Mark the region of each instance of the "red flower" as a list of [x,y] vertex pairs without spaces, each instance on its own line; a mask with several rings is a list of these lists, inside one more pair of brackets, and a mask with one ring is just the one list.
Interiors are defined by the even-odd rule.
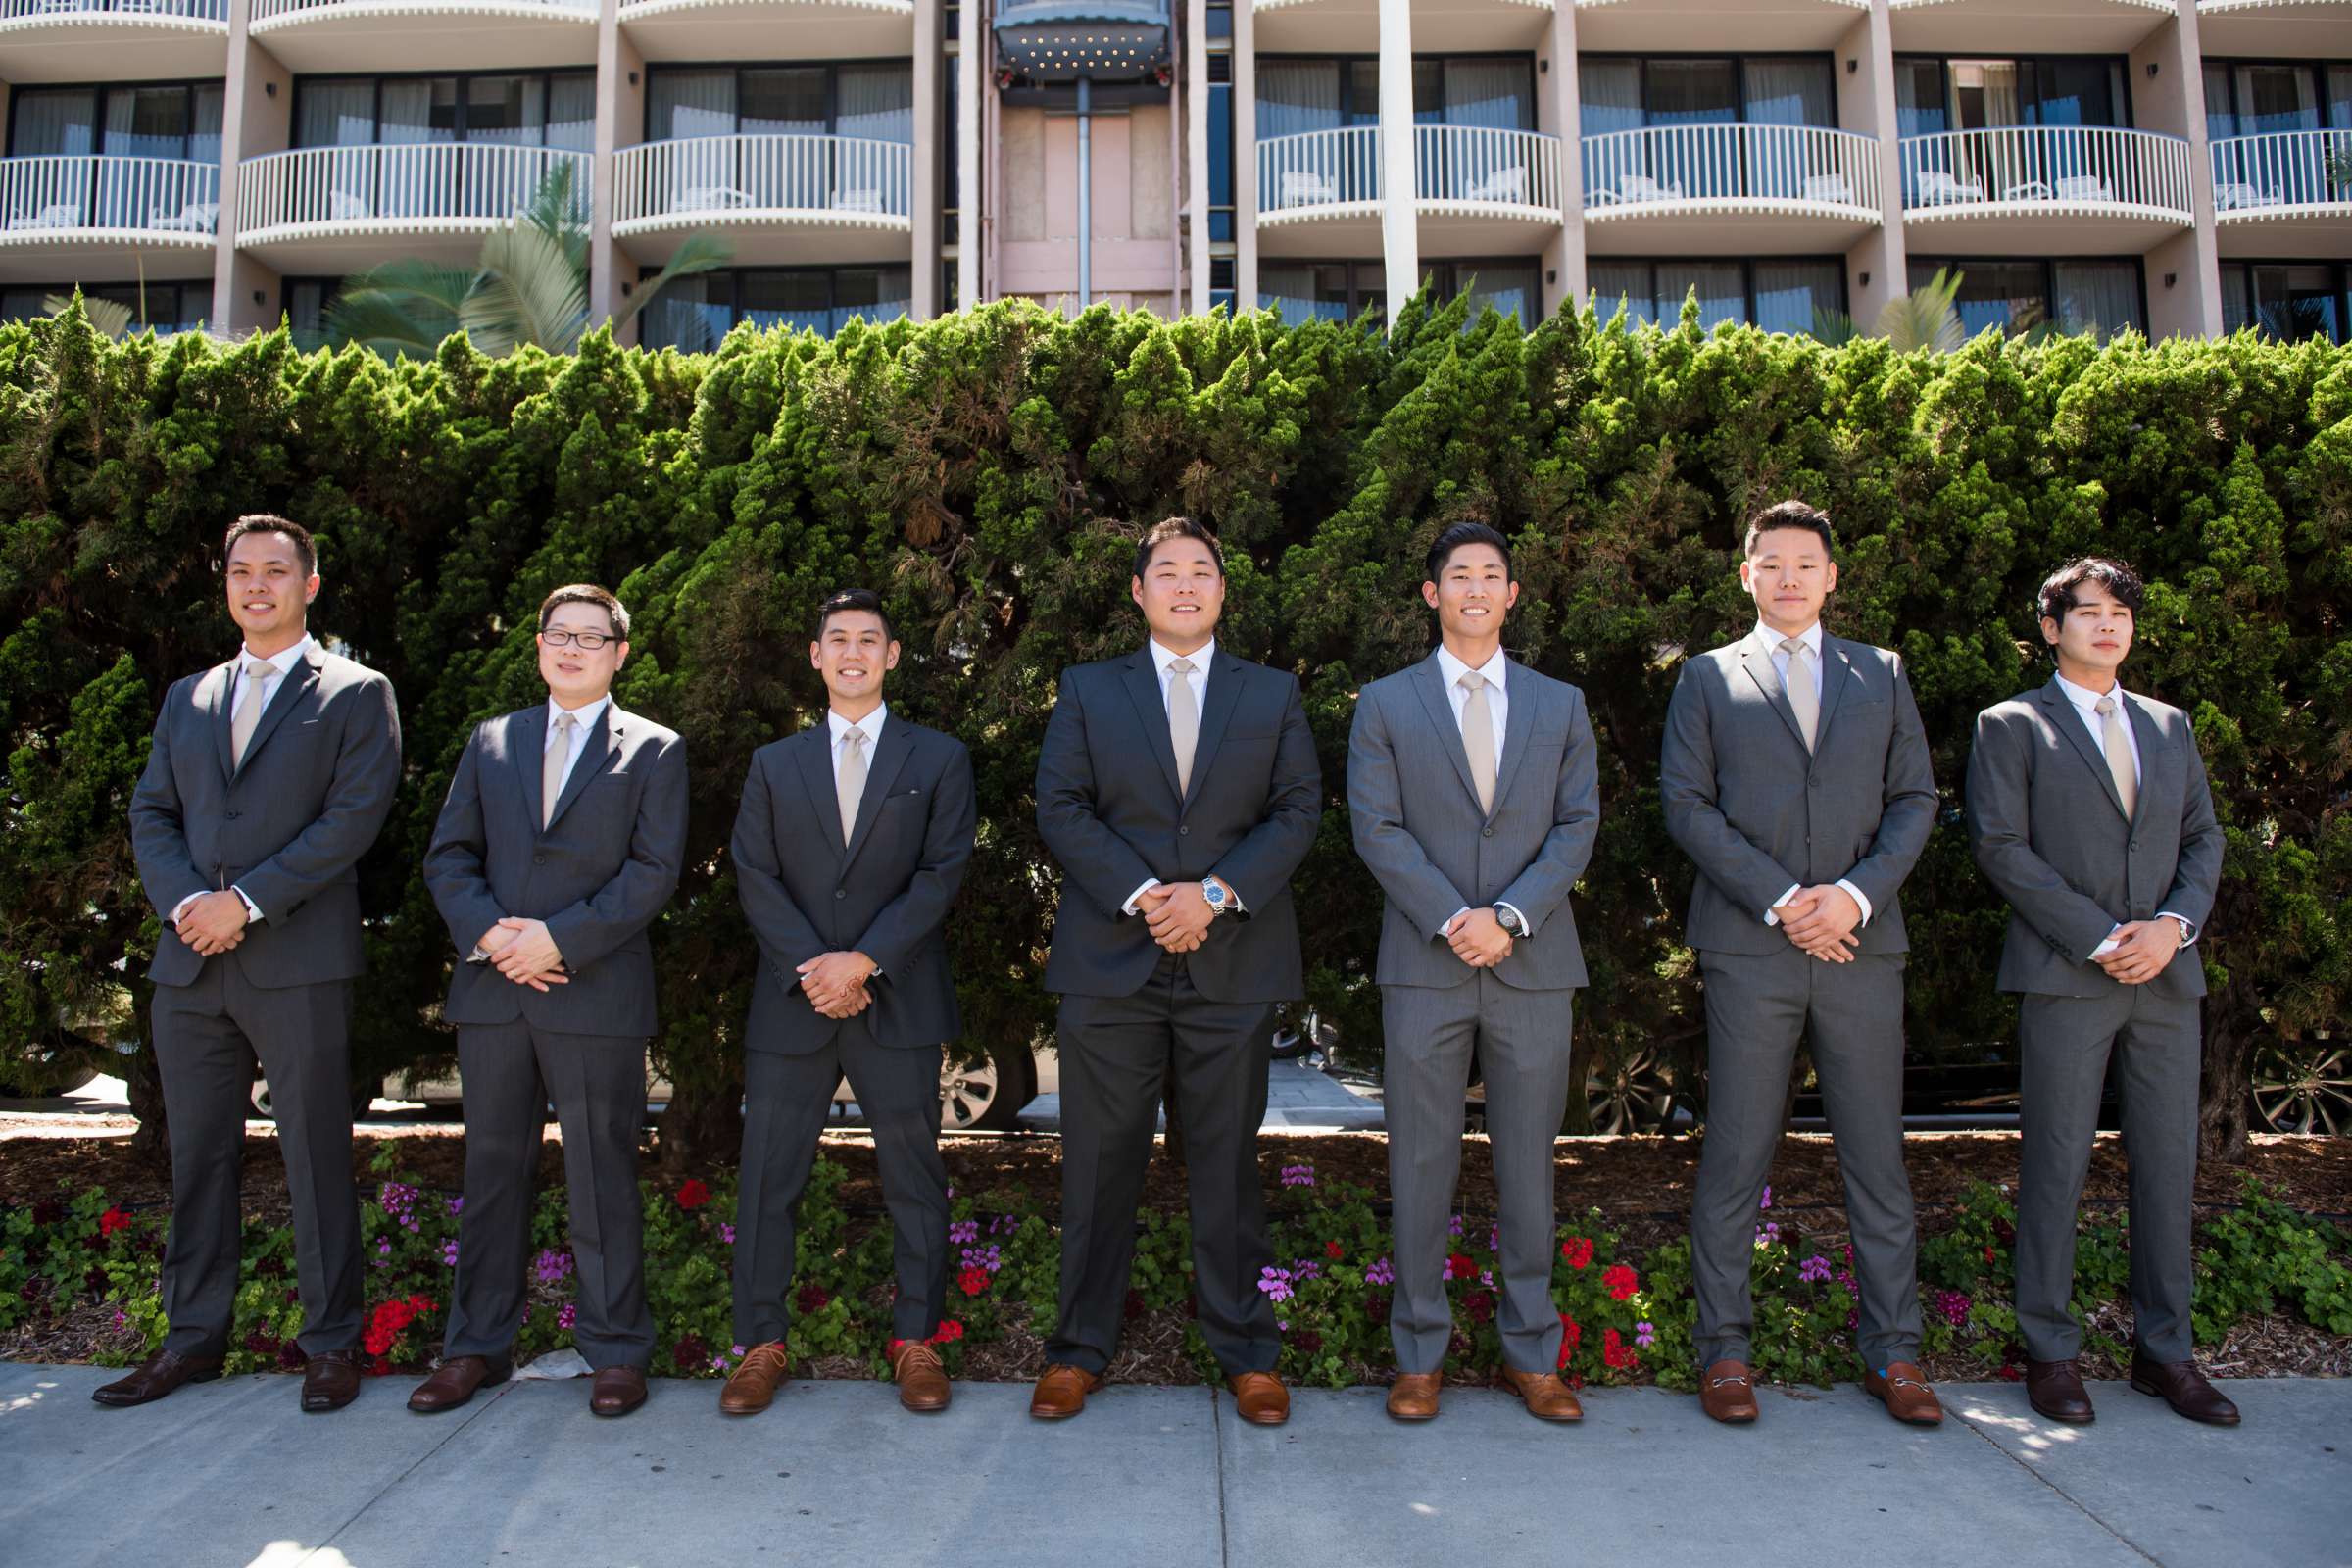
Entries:
[[1995,1250],[1992,1245],[1988,1244],[1983,1250],[1983,1256],[1985,1263],[1990,1264],[1997,1262]]
[[1463,1299],[1464,1310],[1475,1322],[1484,1323],[1490,1321],[1494,1314],[1494,1301],[1491,1293],[1483,1290],[1469,1293]]
[[796,1303],[802,1315],[813,1315],[823,1310],[828,1305],[831,1298],[830,1294],[821,1287],[812,1283],[804,1283],[796,1294]]
[[1593,1245],[1589,1239],[1578,1236],[1571,1238],[1562,1244],[1559,1253],[1572,1269],[1581,1270],[1589,1266],[1593,1254]]
[[111,1206],[99,1216],[101,1239],[109,1238],[116,1232],[129,1227],[132,1221],[120,1207]]
[[1640,1282],[1637,1272],[1629,1266],[1621,1263],[1612,1265],[1604,1271],[1602,1278],[1603,1285],[1611,1298],[1622,1301],[1628,1298],[1640,1290]]
[[711,1195],[708,1186],[701,1179],[690,1179],[681,1185],[675,1196],[675,1201],[681,1209],[692,1210],[709,1203]]
[[1603,1330],[1603,1361],[1609,1367],[1615,1369],[1629,1369],[1639,1365],[1639,1354],[1631,1348],[1624,1344],[1618,1330],[1611,1328]]
[[958,1340],[964,1337],[964,1327],[958,1320],[948,1318],[941,1321],[937,1330],[931,1338],[931,1343],[943,1344]]
[[1330,1240],[1324,1245],[1327,1257],[1337,1260],[1343,1256],[1344,1250],[1342,1244],[1336,1240]]
[[1562,1340],[1558,1359],[1559,1368],[1565,1369],[1576,1352],[1581,1341],[1581,1325],[1563,1311],[1559,1315],[1562,1326]]
[[961,1271],[959,1278],[960,1287],[966,1296],[975,1297],[985,1294],[992,1278],[986,1268],[968,1268]]
[[1478,1271],[1472,1259],[1466,1254],[1455,1252],[1448,1255],[1446,1270],[1446,1279],[1464,1279],[1476,1277]]

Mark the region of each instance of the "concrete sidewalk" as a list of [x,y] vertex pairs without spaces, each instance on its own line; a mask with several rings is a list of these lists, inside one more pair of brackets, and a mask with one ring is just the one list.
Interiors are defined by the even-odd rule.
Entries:
[[53,1568],[88,1563],[411,1565],[760,1563],[1305,1568],[1477,1563],[1849,1564],[2336,1568],[2352,1562],[2352,1382],[2267,1380],[2229,1384],[2247,1420],[2236,1432],[2195,1427],[2120,1384],[2094,1385],[2097,1425],[2068,1430],[2033,1416],[2017,1384],[1946,1387],[1947,1425],[1926,1433],[1895,1426],[1855,1388],[1763,1393],[1764,1420],[1747,1431],[1713,1428],[1690,1398],[1647,1389],[1591,1391],[1581,1427],[1544,1427],[1490,1391],[1449,1391],[1437,1424],[1405,1428],[1385,1419],[1380,1390],[1300,1393],[1287,1428],[1247,1427],[1211,1390],[1113,1387],[1075,1420],[1050,1427],[1025,1418],[1026,1386],[963,1384],[946,1415],[909,1417],[880,1384],[792,1383],[763,1417],[720,1419],[714,1383],[661,1383],[644,1410],[615,1422],[589,1415],[584,1383],[514,1383],[444,1418],[407,1412],[408,1378],[371,1382],[357,1405],[332,1417],[300,1414],[293,1378],[256,1375],[191,1388],[137,1411],[100,1410],[87,1394],[113,1372],[0,1362],[0,1562]]

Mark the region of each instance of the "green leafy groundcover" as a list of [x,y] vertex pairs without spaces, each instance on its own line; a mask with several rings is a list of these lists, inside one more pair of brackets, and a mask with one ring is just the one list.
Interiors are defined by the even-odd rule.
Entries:
[[[1330,1388],[1385,1379],[1393,1368],[1387,1320],[1395,1276],[1388,1235],[1366,1188],[1325,1179],[1307,1162],[1283,1166],[1271,1236],[1276,1258],[1260,1283],[1283,1324],[1285,1377]],[[111,1302],[116,1310],[97,1359],[125,1365],[159,1347],[166,1325],[156,1287],[165,1216],[123,1213],[95,1189],[9,1210],[0,1219],[0,1333],[35,1315]],[[1559,1226],[1550,1292],[1564,1324],[1562,1369],[1577,1384],[1645,1382],[1690,1389],[1693,1309],[1687,1240],[1629,1257],[1598,1210]],[[2209,1220],[2200,1236],[2194,1312],[2196,1341],[2212,1345],[2251,1313],[2286,1312],[2329,1334],[2352,1335],[2352,1238],[2248,1181],[2241,1206]],[[438,1349],[455,1265],[460,1200],[404,1182],[387,1149],[375,1156],[376,1187],[363,1205],[368,1266],[367,1349],[376,1372],[422,1370]],[[671,1189],[647,1184],[647,1278],[658,1328],[656,1374],[717,1377],[740,1355],[728,1328],[734,1187],[691,1179]],[[1042,1339],[1056,1322],[1057,1234],[1021,1190],[954,1194],[951,1241],[958,1256],[940,1341],[950,1372],[962,1373],[967,1351],[1021,1328]],[[843,1168],[819,1158],[803,1200],[791,1347],[796,1358],[850,1357],[882,1372],[891,1325],[891,1232],[887,1219],[855,1227],[837,1200]],[[1768,1188],[1754,1248],[1755,1365],[1766,1378],[1826,1384],[1858,1371],[1850,1337],[1856,1300],[1847,1249],[1772,1218]],[[1920,1250],[1926,1356],[1970,1355],[1987,1372],[2013,1376],[2022,1355],[2008,1299],[2014,1210],[2001,1191],[1981,1182]],[[300,1365],[291,1229],[248,1227],[229,1371]],[[1493,1371],[1499,1362],[1494,1227],[1456,1216],[1446,1279],[1455,1317],[1448,1371]],[[515,1349],[526,1356],[570,1344],[572,1272],[561,1189],[550,1189],[536,1207],[528,1314]],[[1189,1228],[1183,1218],[1142,1211],[1128,1314],[1190,1311]],[[2074,1307],[2082,1316],[2127,1295],[2128,1228],[2122,1217],[2082,1228]],[[1217,1374],[1196,1328],[1186,1346],[1203,1379]],[[2086,1349],[2119,1358],[2126,1348],[2093,1330]]]

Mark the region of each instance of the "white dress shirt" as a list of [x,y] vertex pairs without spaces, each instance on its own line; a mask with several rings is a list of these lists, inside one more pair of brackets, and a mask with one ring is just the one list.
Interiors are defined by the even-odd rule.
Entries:
[[[1205,715],[1205,681],[1216,651],[1213,637],[1192,655],[1179,655],[1159,644],[1155,638],[1148,639],[1147,652],[1157,674],[1164,714],[1168,710],[1172,682],[1180,677],[1169,666],[1179,658],[1190,659],[1194,668],[1181,677],[1189,682],[1194,699],[1196,715]],[[1139,912],[1137,902],[1144,893],[1161,884],[1154,876],[1139,885],[1122,906],[1121,913],[1132,916]],[[1241,908],[1237,893],[1229,901],[1234,908]]]
[[887,703],[882,703],[862,719],[855,721],[844,718],[839,712],[828,710],[827,718],[831,747],[832,766],[837,789],[846,750],[844,739],[852,728],[861,730],[865,737],[865,753],[869,774],[887,714]]
[[[1824,687],[1823,629],[1818,620],[1797,636],[1809,652],[1817,713]],[[1791,656],[1780,647],[1785,637],[1759,621],[1754,633],[1768,651],[1783,690],[1787,691],[1788,666]],[[1855,900],[1861,916],[1857,929],[1867,926],[1874,914],[1872,904],[1859,888],[1846,879],[1841,878],[1835,884]],[[1787,904],[1801,889],[1801,884],[1793,884],[1764,912],[1763,919],[1768,926],[1778,926],[1779,920],[1774,908]]]
[[[2134,780],[2145,780],[2135,728],[2131,717],[2130,694],[2118,684],[2108,693],[2099,693],[2076,684],[2059,675],[2056,679],[2060,689],[2077,710],[2090,736],[2094,750],[2105,760],[2105,724],[2095,706],[2109,695],[2114,696],[2123,710],[2120,715],[2131,757]],[[2157,917],[2174,919],[2181,928],[2183,948],[2193,944],[2197,936],[2197,927],[2183,915],[2171,911],[2159,911]],[[2094,949],[2089,956],[2094,959],[2111,951],[2117,944],[2112,935]]]
[[[565,787],[586,746],[588,735],[611,703],[610,694],[575,710],[565,710],[552,696],[548,704],[546,749],[552,749],[558,738],[557,717],[565,710],[572,713],[575,723],[568,736],[568,750],[559,786],[559,796]],[[543,809],[551,803],[543,803]]]
[[[260,678],[262,711],[266,712],[270,704],[274,700],[285,676],[306,654],[313,640],[307,631],[297,642],[261,662],[270,666],[270,672]],[[253,654],[249,647],[242,647],[230,678],[225,710],[233,714],[243,695],[242,688],[247,662],[262,658]],[[260,909],[241,888],[233,886],[228,890],[236,892],[246,907],[248,924],[262,918]],[[203,894],[191,894],[174,906],[171,918],[174,925],[188,906]]]
[[[1507,658],[1499,647],[1476,671],[1486,683],[1487,696],[1497,780],[1501,777],[1507,725],[1508,697],[1506,682]],[[1460,683],[1463,675],[1473,669],[1441,643],[1437,652],[1441,672],[1458,730],[1462,728],[1469,693]],[[1470,907],[1465,906],[1440,927],[1438,935],[1444,938]],[[1507,903],[1498,903],[1493,907],[1509,910],[1518,920],[1524,937],[1527,923],[1522,912]]]

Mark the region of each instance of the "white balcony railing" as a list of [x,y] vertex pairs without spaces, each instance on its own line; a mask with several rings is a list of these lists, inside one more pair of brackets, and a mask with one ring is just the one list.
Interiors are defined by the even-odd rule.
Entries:
[[1484,212],[1498,208],[1518,208],[1557,215],[1560,203],[1560,139],[1524,130],[1458,125],[1417,124],[1414,128],[1416,197],[1421,207],[1463,212]]
[[10,242],[66,237],[69,233],[141,237],[210,244],[218,223],[220,172],[217,164],[149,158],[107,156],[29,156],[0,160],[0,230]]
[[908,143],[817,134],[748,134],[653,142],[621,150],[615,159],[614,231],[623,234],[685,223],[730,225],[752,222],[805,222],[891,228],[911,227],[912,148]]
[[568,20],[594,20],[599,14],[599,0],[446,0],[440,4],[426,4],[419,0],[252,0],[251,24],[266,27],[297,19],[324,20],[328,14],[339,12],[357,15],[413,14],[422,11],[477,11],[496,15],[527,17],[544,13],[558,14]]
[[1996,204],[2008,210],[2082,216],[2155,217],[2186,225],[2192,220],[2189,146],[2183,139],[2111,126],[2011,126],[1907,137],[1900,142],[1901,189],[1907,218],[1960,216]]
[[587,221],[592,157],[584,152],[477,142],[322,147],[270,155],[245,161],[238,167],[237,230],[240,244],[303,234],[427,232],[485,228],[519,212],[551,173],[567,162],[573,167],[574,219]]
[[0,24],[31,20],[59,21],[70,19],[80,21],[102,16],[130,21],[170,20],[227,24],[227,0],[0,0]]
[[1257,202],[1261,220],[1278,220],[1294,217],[1339,217],[1337,210],[1368,211],[1377,207],[1382,195],[1380,132],[1374,125],[1314,130],[1257,141]]
[[2303,215],[2314,209],[2352,206],[2352,130],[2336,129],[2267,133],[2216,140],[2210,145],[2217,221],[2231,221]]
[[1586,211],[1599,218],[1662,207],[1702,212],[1808,212],[1839,217],[1881,210],[1880,163],[1877,139],[1821,126],[1751,123],[1714,123],[1651,127],[1584,137],[1581,146]]

